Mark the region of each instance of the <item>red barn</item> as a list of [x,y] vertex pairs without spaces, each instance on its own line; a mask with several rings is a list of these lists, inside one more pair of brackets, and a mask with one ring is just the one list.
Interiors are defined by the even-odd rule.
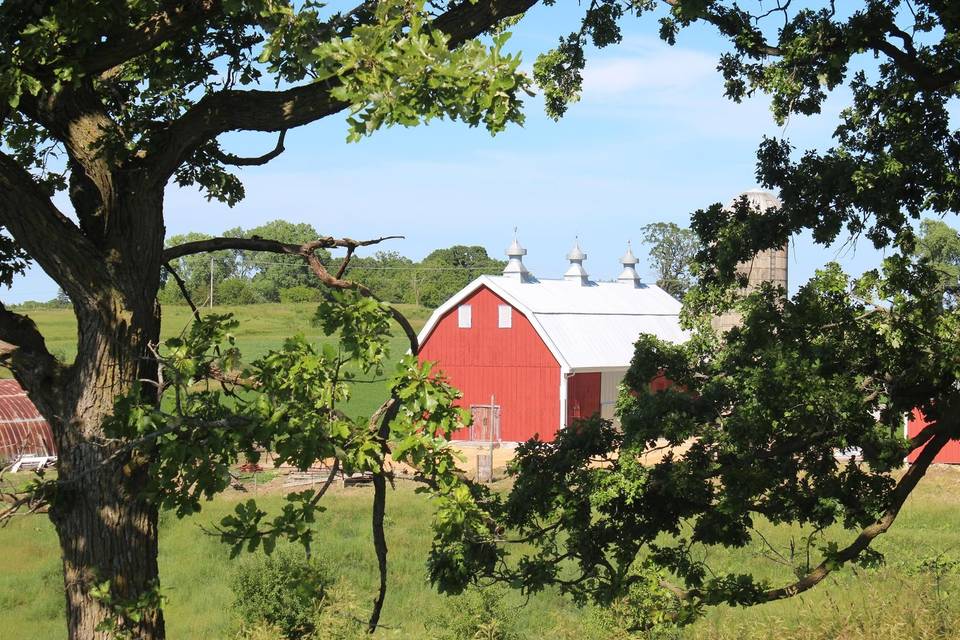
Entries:
[[597,413],[612,419],[619,385],[632,359],[635,341],[641,333],[650,333],[667,340],[682,341],[687,337],[678,320],[680,303],[657,286],[642,283],[634,267],[638,261],[629,250],[621,260],[623,271],[616,282],[592,282],[582,266],[586,256],[577,245],[567,257],[571,264],[562,280],[539,280],[530,274],[521,261],[526,252],[516,240],[506,252],[510,259],[501,276],[480,276],[435,311],[420,333],[420,359],[434,361],[463,394],[461,405],[473,409],[475,426],[454,436],[461,440],[524,441],[536,435],[551,442],[559,428]]
[[49,426],[16,380],[3,378],[0,382],[0,466],[16,459],[22,454],[55,455],[55,447],[51,430]]

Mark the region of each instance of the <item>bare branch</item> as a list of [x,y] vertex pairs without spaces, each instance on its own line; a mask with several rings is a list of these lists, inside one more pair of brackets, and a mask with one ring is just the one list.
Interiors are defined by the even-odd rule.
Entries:
[[278,156],[285,150],[284,141],[287,132],[287,128],[280,131],[280,133],[275,148],[269,152],[260,156],[248,158],[226,153],[219,150],[215,150],[212,155],[222,163],[237,166],[261,166]]
[[354,252],[354,248],[348,246],[346,254],[337,272],[336,277],[338,279],[342,278],[347,268],[352,257]]
[[248,238],[220,237],[186,243],[168,248],[163,252],[163,260],[168,261],[188,255],[231,249],[275,253],[302,256],[322,248],[354,248],[375,245],[391,239],[404,239],[403,235],[391,235],[369,240],[360,241],[347,238],[322,237],[300,245],[256,237]]
[[6,526],[15,515],[29,515],[37,513],[45,513],[49,507],[49,501],[44,491],[39,491],[27,489],[22,491],[12,490],[4,490],[2,486],[3,479],[0,475],[0,504],[5,505],[0,511],[0,527]]
[[[49,389],[51,381],[59,374],[63,366],[48,350],[43,337],[36,325],[29,317],[11,312],[0,302],[0,365],[9,367],[27,390]],[[45,403],[38,397],[34,397],[42,407]]]

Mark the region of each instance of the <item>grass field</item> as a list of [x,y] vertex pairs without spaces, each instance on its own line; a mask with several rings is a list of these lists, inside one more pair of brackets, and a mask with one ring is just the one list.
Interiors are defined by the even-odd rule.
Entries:
[[[960,638],[960,607],[954,594],[960,583],[951,563],[960,557],[960,471],[938,470],[924,481],[889,534],[882,537],[876,546],[887,555],[887,565],[878,569],[842,569],[814,590],[794,599],[747,609],[715,608],[680,637],[693,640],[757,640],[773,638],[796,640],[919,638]],[[234,628],[229,580],[234,568],[224,547],[200,531],[199,524],[213,522],[230,510],[242,494],[231,494],[208,504],[200,515],[182,521],[164,513],[161,524],[161,571],[170,639],[209,639],[230,637]],[[0,534],[0,638],[64,638],[61,587],[56,539],[50,523],[42,516],[18,518]],[[430,638],[429,622],[458,609],[460,601],[439,595],[427,583],[424,562],[430,543],[428,500],[402,485],[388,496],[387,536],[390,549],[389,591],[380,636],[388,638]],[[366,612],[375,592],[376,572],[369,533],[370,490],[350,488],[332,491],[324,500],[329,510],[319,519],[316,549],[348,581],[359,612]],[[621,638],[599,629],[595,610],[577,607],[551,591],[526,599],[517,594],[508,595],[509,617],[522,639]],[[717,570],[754,571],[780,583],[790,579],[790,571],[763,557],[758,547],[734,553],[711,551],[710,564]],[[763,533],[774,545],[785,547],[794,531],[764,526]],[[263,504],[276,509],[281,500],[276,494],[259,497]],[[939,556],[940,570],[921,564]]]

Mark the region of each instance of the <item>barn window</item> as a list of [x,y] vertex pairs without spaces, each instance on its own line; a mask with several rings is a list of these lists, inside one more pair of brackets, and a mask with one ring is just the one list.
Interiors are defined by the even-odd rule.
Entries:
[[505,304],[498,305],[498,328],[512,328],[512,306]]
[[470,304],[463,304],[458,307],[458,328],[471,328],[472,324],[472,309]]

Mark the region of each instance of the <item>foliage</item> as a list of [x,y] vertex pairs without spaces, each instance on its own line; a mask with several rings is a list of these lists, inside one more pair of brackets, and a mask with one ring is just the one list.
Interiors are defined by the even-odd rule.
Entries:
[[462,595],[450,598],[442,615],[427,623],[430,640],[519,640],[520,636],[516,631],[511,614],[504,605],[504,591],[502,587],[495,586],[488,588],[478,588],[472,589]]
[[263,298],[254,283],[246,279],[234,277],[223,280],[215,287],[215,302],[224,303],[234,305],[254,304],[263,302]]
[[[112,613],[105,600],[93,600],[90,581],[96,574],[111,582],[111,595],[134,601],[149,594],[157,579],[156,502],[190,513],[224,485],[227,468],[237,456],[259,447],[280,448],[284,459],[303,462],[310,455],[342,456],[344,466],[372,471],[382,480],[387,428],[341,418],[335,405],[349,395],[343,367],[372,371],[361,355],[316,348],[300,337],[253,363],[249,378],[225,380],[240,363],[228,318],[210,318],[160,348],[161,317],[157,300],[171,300],[182,269],[187,295],[203,300],[205,291],[227,282],[228,295],[255,297],[233,278],[249,275],[234,249],[270,250],[310,261],[312,276],[292,277],[271,265],[257,268],[252,289],[271,300],[291,286],[345,285],[323,269],[324,254],[316,247],[284,246],[275,238],[204,241],[178,251],[164,248],[164,191],[171,182],[232,206],[245,196],[244,185],[230,167],[263,165],[282,152],[286,132],[345,110],[352,141],[385,127],[449,118],[496,133],[522,120],[520,97],[530,84],[517,55],[504,53],[505,31],[482,42],[475,38],[527,8],[510,4],[386,0],[353,8],[287,0],[201,0],[183,3],[131,0],[25,2],[0,0],[0,282],[7,284],[33,260],[67,293],[82,331],[74,367],[56,358],[31,320],[0,305],[0,359],[24,385],[49,422],[62,449],[59,484],[91,500],[54,499],[50,515],[62,532],[64,571],[79,577],[66,580],[69,637],[103,635],[91,628]],[[219,137],[234,130],[278,134],[273,151],[246,159],[225,151]],[[264,540],[283,534],[308,542],[293,522],[311,516],[320,495],[291,500],[289,513]],[[421,380],[410,359],[398,379],[412,378],[427,405],[449,403],[455,394],[442,383]],[[142,638],[163,639],[165,619],[154,603],[130,632]],[[429,448],[448,425],[411,416],[403,428],[430,430]],[[255,507],[239,515],[238,527],[256,527]],[[407,452],[432,460],[445,454],[425,453],[412,441]],[[354,241],[325,238],[329,247],[356,248]],[[319,386],[305,391],[290,371]],[[60,191],[69,199],[69,215],[60,209]],[[117,516],[106,523],[99,515],[106,509]],[[94,539],[102,551],[76,541]],[[102,552],[124,546],[124,555]]]
[[[122,397],[106,426],[110,438],[125,437],[136,455],[150,455],[155,462],[147,491],[162,508],[175,510],[179,518],[200,511],[202,503],[228,487],[228,469],[242,458],[257,463],[261,451],[273,451],[273,464],[308,469],[316,460],[333,459],[346,474],[361,472],[384,474],[385,456],[414,467],[439,498],[462,490],[449,438],[453,431],[464,426],[469,414],[452,404],[460,396],[442,377],[410,355],[399,358],[385,391],[388,399],[374,415],[350,417],[337,408],[349,399],[357,376],[382,373],[389,359],[390,306],[351,291],[333,291],[317,308],[316,321],[328,336],[336,332],[340,339],[317,348],[300,335],[287,339],[282,347],[259,358],[247,369],[239,370],[241,356],[232,333],[238,324],[228,316],[209,314],[191,325],[182,336],[168,339],[158,356],[172,409],[143,403],[135,396]],[[216,530],[233,555],[260,549],[271,555],[281,539],[298,543],[309,551],[314,540],[316,515],[325,509],[319,502],[333,478],[320,488],[287,494],[282,511],[270,519],[253,498],[236,506],[234,513],[223,518]]]
[[159,608],[163,601],[158,584],[154,583],[151,588],[133,598],[119,597],[109,580],[104,580],[96,583],[91,590],[92,597],[103,604],[110,612],[110,616],[99,623],[96,630],[109,633],[111,637],[120,640],[136,640],[136,627],[146,612]]
[[309,287],[299,286],[280,289],[279,296],[281,303],[287,304],[298,303],[315,302],[319,301],[320,296],[320,292],[316,289]]
[[642,226],[643,241],[650,246],[649,254],[651,263],[657,275],[656,284],[676,298],[680,300],[696,281],[692,272],[694,258],[699,249],[699,240],[692,230],[680,227],[674,223],[657,222]]
[[939,281],[939,287],[943,294],[946,303],[955,306],[957,301],[957,293],[960,282],[960,236],[956,230],[941,220],[926,219],[921,222],[920,228],[921,232],[916,245],[916,255],[920,258],[927,261],[936,273]]
[[312,634],[315,630],[316,619],[325,602],[333,578],[328,567],[322,561],[305,557],[303,550],[283,545],[270,555],[255,554],[241,560],[237,567],[231,586],[234,596],[233,610],[248,624],[262,622],[276,627],[285,638],[299,638]]
[[[440,117],[463,121],[471,126],[484,125],[492,134],[502,131],[509,122],[523,123],[519,92],[528,89],[529,80],[519,71],[520,57],[501,51],[510,34],[506,32],[492,36],[489,48],[475,39],[451,48],[449,34],[430,28],[430,17],[422,2],[416,7],[402,2],[380,2],[374,7],[372,23],[355,27],[349,39],[334,38],[314,49],[318,81],[337,80],[339,85],[331,92],[334,98],[351,104],[348,140],[356,141],[383,126],[411,126]],[[368,64],[375,57],[377,65]]]
[[[763,187],[778,190],[783,206],[759,212],[743,198],[728,210],[718,203],[693,214],[700,280],[686,298],[683,319],[693,335],[681,346],[641,335],[618,405],[620,428],[597,417],[561,431],[554,443],[531,441],[518,448],[513,489],[506,497],[485,493],[466,497],[446,518],[458,525],[438,530],[430,576],[442,589],[456,593],[472,581],[491,578],[534,592],[553,584],[576,598],[614,606],[645,580],[631,575],[632,568],[645,561],[664,576],[674,603],[668,607],[650,592],[636,604],[640,626],[655,624],[663,615],[683,624],[711,604],[751,605],[801,594],[847,563],[874,567],[883,557],[869,545],[890,527],[937,452],[960,435],[957,418],[960,314],[944,303],[944,282],[931,263],[953,259],[940,230],[924,225],[930,244],[919,247],[912,223],[924,213],[957,213],[960,148],[949,110],[960,94],[960,51],[956,10],[939,2],[872,2],[840,14],[832,2],[822,10],[783,3],[754,15],[735,2],[676,2],[661,23],[661,35],[672,44],[682,29],[698,21],[712,24],[733,46],[719,61],[728,96],[738,101],[759,91],[769,94],[775,119],[818,112],[828,93],[845,84],[852,95],[827,150],[797,154],[786,139],[765,139],[759,147],[757,177]],[[815,242],[830,244],[846,231],[853,243],[861,235],[888,253],[881,267],[854,278],[830,264],[788,299],[784,290],[767,285],[741,299],[736,265],[761,250],[780,247],[801,230],[811,230]],[[646,3],[592,3],[581,30],[537,62],[535,75],[555,116],[578,96],[585,43],[602,46],[619,40],[618,20]],[[708,560],[716,547],[739,549],[754,543],[758,521],[809,527],[804,559],[780,585],[741,570],[714,571]],[[733,307],[742,314],[742,325],[719,337],[710,327],[710,317]],[[910,442],[902,436],[904,420],[915,410],[921,410],[931,425]],[[662,446],[670,452],[654,466],[642,465],[643,454]],[[652,393],[649,381],[664,374],[675,386]],[[907,473],[894,474],[910,450],[919,456]],[[863,52],[880,58],[871,68],[860,70]],[[847,536],[824,535],[838,526],[853,532]],[[856,452],[849,461],[837,460],[836,451]]]

